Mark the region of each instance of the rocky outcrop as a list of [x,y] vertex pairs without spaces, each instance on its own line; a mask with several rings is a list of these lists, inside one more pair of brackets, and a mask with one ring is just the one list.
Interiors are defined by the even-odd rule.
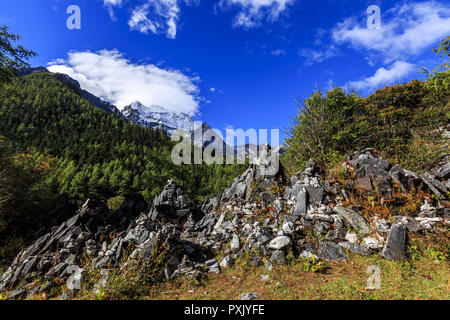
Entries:
[[363,191],[387,197],[392,197],[394,184],[397,184],[405,194],[412,187],[418,187],[423,185],[439,199],[443,199],[447,198],[447,193],[450,189],[450,156],[444,158],[442,162],[431,170],[431,172],[426,172],[420,175],[405,169],[398,165],[393,166],[387,161],[381,158],[375,156],[376,153],[374,149],[367,149],[361,152],[356,152],[349,156],[346,163],[344,165],[346,169],[353,169],[355,178],[354,187]]
[[[404,260],[407,234],[413,232],[434,232],[449,222],[449,210],[444,199],[447,195],[441,192],[442,199],[424,198],[418,217],[394,216],[385,219],[375,216],[362,215],[361,208],[348,204],[348,193],[354,188],[361,190],[363,184],[368,195],[375,194],[385,200],[395,196],[396,187],[406,192],[413,186],[420,186],[424,180],[418,175],[375,156],[370,149],[360,153],[356,153],[344,164],[348,170],[354,168],[354,184],[344,184],[322,179],[313,161],[308,161],[306,169],[287,179],[282,168],[275,174],[263,175],[270,163],[262,162],[250,166],[243,174],[236,178],[231,186],[214,198],[208,199],[198,206],[170,179],[163,190],[154,200],[149,209],[140,197],[127,199],[118,211],[112,213],[102,201],[89,200],[68,220],[53,228],[19,253],[4,274],[0,276],[0,290],[8,290],[10,299],[23,298],[34,293],[46,291],[57,285],[68,278],[75,266],[81,270],[88,264],[101,272],[107,269],[122,268],[152,260],[156,254],[164,253],[164,259],[157,278],[161,280],[182,277],[196,279],[232,267],[235,260],[245,253],[249,254],[248,265],[253,266],[265,265],[270,269],[275,265],[285,264],[294,259],[341,261],[349,259],[352,254],[368,255],[379,254],[390,260]],[[448,163],[443,163],[429,172],[428,181],[434,186],[448,178]],[[429,191],[433,191],[427,184],[422,184]]]

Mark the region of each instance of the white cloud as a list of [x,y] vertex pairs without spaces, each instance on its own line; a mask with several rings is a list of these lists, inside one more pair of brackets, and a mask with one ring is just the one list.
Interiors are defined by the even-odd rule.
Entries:
[[450,33],[450,6],[443,3],[439,3],[435,1],[427,1],[425,2],[411,2],[398,5],[388,11],[381,13],[381,29],[368,29],[364,22],[362,25],[356,18],[349,18],[335,27],[332,32],[333,42],[340,43],[346,43],[355,48],[368,50],[370,52],[381,53],[385,63],[389,63],[395,60],[402,59],[406,56],[413,56],[419,54],[425,49],[429,49],[431,45]]
[[122,4],[122,0],[104,0],[103,3],[104,1],[104,5],[119,6]]
[[[147,34],[151,33],[156,34],[164,34],[169,38],[174,39],[176,36],[181,12],[180,5],[198,5],[201,0],[141,0],[140,4],[133,7],[128,23],[131,29]],[[243,27],[247,29],[260,26],[263,20],[271,22],[275,21],[282,13],[286,11],[288,6],[298,0],[215,0],[218,2],[214,4],[214,13],[217,14],[217,4],[223,9],[226,7],[237,7],[241,8],[233,22],[233,26],[238,27]],[[103,0],[104,6],[108,11],[112,19],[116,20],[113,7],[121,7],[123,0]]]
[[97,52],[71,52],[65,60],[59,59],[49,63],[49,71],[63,73],[79,81],[82,88],[112,103],[121,108],[137,100],[147,106],[158,105],[175,112],[184,112],[192,115],[198,112],[200,99],[198,96],[199,90],[196,84],[200,79],[188,76],[177,70],[163,69],[152,64],[133,64],[116,50],[104,50]]
[[300,56],[305,58],[305,63],[304,61],[305,66],[308,66],[313,64],[314,63],[320,63],[338,54],[338,50],[337,49],[334,45],[330,45],[326,50],[302,49],[299,50],[298,53]]
[[119,8],[122,4],[122,0],[103,0],[104,6],[108,11],[109,15],[110,15],[111,19],[115,21],[116,19],[113,7],[118,6]]
[[216,88],[212,87],[209,89],[211,90],[209,91],[214,93],[216,90]]
[[386,86],[395,82],[402,79],[409,74],[415,69],[415,65],[404,61],[397,61],[391,65],[391,67],[387,69],[383,67],[378,69],[373,76],[357,81],[351,82],[346,85],[349,88],[360,90],[361,89],[374,89]]
[[238,6],[242,9],[235,18],[233,24],[236,27],[241,27],[248,29],[260,26],[263,20],[266,19],[271,22],[277,20],[281,13],[286,11],[288,6],[297,0],[220,0],[220,4],[222,8],[226,6]]
[[286,53],[287,52],[283,49],[276,49],[278,50],[274,50],[270,52],[271,55],[278,56],[285,55]]
[[146,0],[144,3],[133,8],[128,24],[132,30],[136,30],[146,34],[150,32],[154,34],[164,34],[171,39],[175,39],[177,33],[179,17],[181,12],[180,7],[181,4],[190,5],[198,5],[200,0]]
[[131,17],[128,23],[131,29],[139,31],[143,33],[148,34],[149,31],[155,34],[166,34],[167,37],[173,39],[176,37],[178,20],[180,11],[178,4],[178,0],[158,0],[156,1],[148,1],[142,5],[138,6],[133,9]]

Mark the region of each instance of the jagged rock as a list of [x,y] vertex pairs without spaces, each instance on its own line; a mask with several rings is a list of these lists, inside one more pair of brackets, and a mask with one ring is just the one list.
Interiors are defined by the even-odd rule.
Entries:
[[403,169],[400,165],[397,165],[393,166],[389,172],[389,173],[391,177],[401,188],[403,192],[408,192],[410,188],[410,186],[408,182],[408,180]]
[[20,288],[15,290],[7,296],[9,300],[17,299],[24,295],[26,292],[25,288]]
[[172,276],[176,269],[178,269],[180,262],[176,256],[177,255],[172,255],[167,262],[164,270],[164,274],[167,279],[171,279]]
[[191,213],[195,215],[195,218],[200,217],[199,211],[195,204],[178,188],[174,180],[169,180],[160,195],[156,197],[149,212],[148,217],[153,221],[161,219],[165,219],[177,224],[181,221],[185,222]]
[[238,199],[244,199],[246,194],[247,185],[244,183],[238,183],[237,187],[236,188],[236,192],[235,194]]
[[372,232],[369,224],[368,223],[364,218],[354,211],[350,209],[339,206],[336,206],[335,210],[338,214],[340,216],[346,220],[352,227],[356,229],[362,234],[366,235]]
[[303,250],[299,256],[299,259],[306,259],[310,261],[315,261],[319,258],[318,257],[308,250]]
[[33,271],[37,263],[38,259],[36,256],[34,258],[33,256],[30,260],[26,260],[23,265],[23,267],[21,271],[21,277],[26,277],[29,273],[29,272]]
[[[110,212],[102,201],[88,200],[65,222],[58,221],[55,227],[19,252],[9,268],[0,277],[0,290],[14,290],[16,286],[42,278],[50,280],[51,286],[56,285],[52,280],[58,277],[66,277],[67,265],[78,265],[87,257],[94,268],[122,268],[128,264],[151,260],[162,250],[170,257],[159,276],[160,280],[179,277],[199,279],[206,273],[219,273],[221,269],[231,267],[234,258],[239,257],[246,251],[254,255],[247,261],[249,266],[260,266],[264,261],[269,271],[276,264],[286,264],[286,254],[291,251],[294,256],[307,259],[346,260],[345,248],[351,252],[366,255],[383,247],[383,255],[396,258],[391,249],[393,241],[401,238],[401,232],[392,231],[389,221],[371,216],[369,222],[357,213],[358,207],[345,208],[336,204],[348,199],[353,184],[323,181],[317,175],[317,169],[310,163],[305,171],[292,176],[287,187],[283,172],[263,177],[261,167],[266,164],[253,164],[246,172],[236,179],[231,186],[215,198],[208,199],[198,208],[177,186],[174,180],[169,180],[163,191],[155,198],[150,209],[138,198],[128,198],[117,212]],[[358,182],[366,181],[374,191],[381,188],[384,194],[392,191],[392,179],[405,191],[410,186],[419,186],[422,180],[419,176],[398,166],[391,166],[387,161],[373,156],[373,150],[367,150],[350,159],[346,167],[356,167],[355,178]],[[435,201],[434,205],[426,199],[418,218],[394,216],[392,220],[410,231],[430,230],[435,232],[448,216],[449,211],[445,201]],[[448,176],[445,164],[441,165],[425,177],[434,188],[442,193]],[[276,212],[262,221],[255,221],[259,212],[272,203]],[[325,240],[318,243],[304,240],[311,232]],[[355,233],[347,232],[348,224],[365,236],[361,241]],[[284,198],[280,191],[276,196],[272,192],[275,186],[281,190],[285,187]],[[131,251],[124,265],[120,265],[122,256]],[[385,240],[380,234],[391,231],[385,246]],[[211,257],[226,256],[219,262]],[[371,223],[375,227],[372,236],[368,237],[372,232]]]
[[45,275],[45,279],[50,280],[51,280],[56,277],[62,275],[68,265],[66,263],[62,262],[63,263],[60,263],[51,268],[50,269]]
[[[375,152],[373,149],[367,149],[359,153],[357,152],[347,158],[347,162],[356,167],[358,169],[353,173],[356,179],[355,183],[355,187],[371,193],[377,192],[381,195],[388,196],[392,195],[391,177],[388,171],[390,170],[391,166],[389,162],[383,159],[374,156]],[[394,173],[398,172],[397,168]]]
[[400,224],[394,224],[391,229],[385,245],[382,252],[383,257],[392,260],[402,260],[405,258],[406,236],[406,227]]
[[449,178],[450,176],[450,162],[446,162],[443,166],[435,168],[433,171],[433,174],[437,177],[435,178],[442,179]]
[[271,232],[266,229],[264,230],[262,230],[256,237],[259,243],[263,245],[267,243],[268,242],[273,239],[273,236]]

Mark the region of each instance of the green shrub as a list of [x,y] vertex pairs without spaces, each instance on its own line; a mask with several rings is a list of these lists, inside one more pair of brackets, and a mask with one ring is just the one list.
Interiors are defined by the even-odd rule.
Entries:
[[287,166],[289,171],[292,171],[292,167],[302,167],[307,160],[312,158],[322,164],[326,162],[331,162],[343,156],[350,150],[356,147],[359,141],[367,131],[368,124],[362,116],[366,114],[366,107],[359,95],[353,92],[346,93],[342,88],[335,88],[324,93],[320,90],[316,90],[309,98],[302,100],[297,100],[297,104],[299,111],[293,126],[289,131],[290,136],[286,139],[286,143],[289,147],[283,159]]

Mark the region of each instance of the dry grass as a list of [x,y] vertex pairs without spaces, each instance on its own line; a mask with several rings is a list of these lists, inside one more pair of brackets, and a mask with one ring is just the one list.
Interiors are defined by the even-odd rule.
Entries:
[[[414,257],[405,262],[396,262],[387,260],[378,256],[365,257],[351,254],[349,260],[345,262],[334,262],[328,263],[328,269],[323,273],[315,273],[302,271],[300,265],[277,266],[270,272],[264,266],[249,269],[245,264],[241,263],[221,274],[211,275],[209,279],[202,283],[197,283],[183,279],[173,282],[168,282],[149,288],[149,293],[146,299],[182,299],[203,300],[207,299],[232,300],[239,299],[240,295],[247,292],[257,292],[261,300],[325,300],[329,299],[340,300],[355,299],[360,300],[377,299],[398,300],[411,299],[415,300],[450,299],[450,271],[448,258],[437,258],[441,252],[435,248],[425,247],[426,240],[420,239],[413,243],[421,243],[415,250],[420,252],[420,257]],[[367,278],[371,275],[366,273],[367,269],[371,264],[379,267],[381,271],[381,289],[371,290],[366,289]],[[269,275],[269,281],[264,282],[260,279],[261,275]]]

